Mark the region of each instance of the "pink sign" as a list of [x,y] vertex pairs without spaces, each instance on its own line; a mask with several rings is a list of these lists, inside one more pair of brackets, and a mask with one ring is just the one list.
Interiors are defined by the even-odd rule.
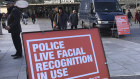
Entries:
[[130,31],[128,19],[126,15],[119,15],[115,16],[115,18],[117,27],[118,35],[121,35],[130,34]]

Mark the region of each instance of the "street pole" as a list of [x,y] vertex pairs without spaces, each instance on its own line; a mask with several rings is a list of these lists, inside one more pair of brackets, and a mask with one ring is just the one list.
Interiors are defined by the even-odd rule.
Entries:
[[[0,35],[2,35],[1,18],[0,18]],[[0,6],[0,13],[1,13],[1,6]],[[0,4],[1,5],[1,4]]]
[[61,0],[60,0],[60,4],[61,4]]
[[137,8],[138,4],[137,6],[137,0],[136,1],[136,10]]

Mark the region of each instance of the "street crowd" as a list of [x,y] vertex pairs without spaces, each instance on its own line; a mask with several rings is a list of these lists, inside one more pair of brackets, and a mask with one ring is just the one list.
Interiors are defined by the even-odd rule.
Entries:
[[[138,10],[136,10],[135,13],[134,18],[135,16],[134,20],[135,18],[135,25],[136,23],[140,24],[140,11]],[[132,26],[132,21],[131,21],[133,17],[131,12],[132,11],[128,10],[127,15],[130,26]]]
[[72,30],[73,28],[77,29],[78,21],[78,16],[76,10],[73,10],[73,13],[69,16],[66,14],[62,7],[58,7],[60,8],[56,8],[53,12],[53,9],[49,14],[49,18],[50,18],[53,30],[66,30],[67,28],[68,23],[71,27]]
[[[22,56],[22,46],[21,41],[20,34],[22,31],[21,25],[20,23],[22,20],[23,24],[27,25],[28,23],[28,18],[31,17],[33,23],[34,25],[37,20],[37,15],[33,11],[31,15],[30,14],[26,12],[22,12],[18,6],[14,6],[15,2],[13,0],[9,0],[7,3],[7,13],[0,13],[0,22],[2,23],[2,27],[10,33],[11,33],[11,37],[16,50],[15,54],[10,56],[14,57],[12,58],[14,59],[21,58]],[[72,30],[74,28],[77,29],[78,21],[78,16],[76,10],[73,10],[72,14],[68,16],[68,14],[64,11],[63,7],[58,7],[53,10],[51,10],[48,16],[50,18],[52,26],[51,26],[53,30],[66,30],[67,28],[68,23],[71,27]]]

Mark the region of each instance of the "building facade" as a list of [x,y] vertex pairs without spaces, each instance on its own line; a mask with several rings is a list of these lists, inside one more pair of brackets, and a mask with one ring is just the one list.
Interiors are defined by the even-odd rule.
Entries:
[[[42,4],[55,3],[69,3],[80,2],[82,0],[25,0],[27,1],[31,4],[37,4],[44,3]],[[120,4],[139,4],[140,2],[140,0],[118,0]],[[2,5],[5,4],[5,0],[0,0],[0,4]],[[18,0],[14,0],[16,1]]]
[[[34,11],[39,12],[44,10],[48,10],[49,8],[52,9],[53,9],[58,6],[63,6],[67,10],[71,12],[73,8],[74,9],[78,10],[80,3],[81,0],[25,0],[29,3],[29,7],[28,7],[31,11],[33,8]],[[133,9],[139,7],[140,1],[140,0],[118,0],[121,5],[123,9]],[[6,4],[5,0],[0,0],[0,3],[1,7],[0,8],[1,12],[6,12],[5,5]],[[16,1],[18,0],[14,0]]]

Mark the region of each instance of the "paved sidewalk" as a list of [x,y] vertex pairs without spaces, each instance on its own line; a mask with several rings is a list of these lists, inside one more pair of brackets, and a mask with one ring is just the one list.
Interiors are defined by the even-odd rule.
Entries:
[[[2,29],[3,35],[0,35],[0,79],[26,79],[26,66],[25,57],[24,59],[25,55],[23,58],[19,59],[13,59],[11,56],[11,54],[15,54],[16,51],[13,45],[11,37],[9,33],[4,29]],[[40,29],[39,24],[33,24],[30,22],[29,21],[28,25],[24,25],[21,23],[22,24],[22,28],[23,32],[39,31],[40,31]]]
[[[140,76],[140,48],[139,50],[140,44],[138,43],[136,43],[123,40],[109,37],[103,37],[102,39],[104,48],[105,50],[106,57],[108,62],[109,71],[110,73],[111,79],[140,79],[139,74]],[[14,46],[13,46],[11,38],[9,33],[7,33],[7,31],[3,29],[3,35],[0,35],[0,79],[26,79],[26,64],[25,59],[24,57],[20,59],[15,59],[17,60],[12,59],[11,54],[14,54],[15,52]],[[32,24],[30,20],[28,24],[29,25],[23,25],[21,22],[22,26],[23,32],[38,31],[51,30],[51,25],[49,20],[45,19],[39,19],[37,23],[36,24]],[[136,25],[135,27],[137,27]]]

